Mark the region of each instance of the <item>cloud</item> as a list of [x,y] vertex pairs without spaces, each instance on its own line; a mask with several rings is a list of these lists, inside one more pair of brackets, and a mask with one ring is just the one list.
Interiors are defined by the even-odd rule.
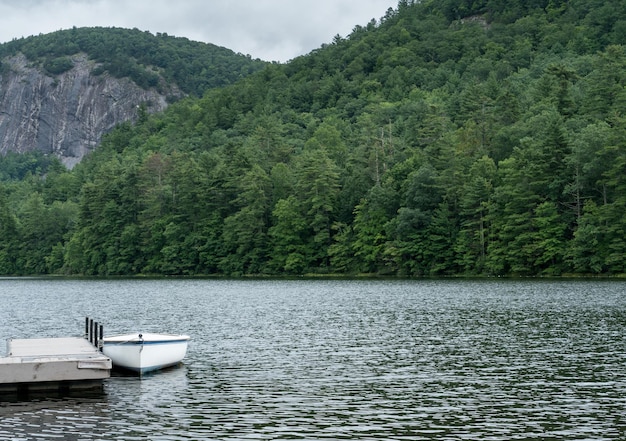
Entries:
[[383,16],[389,7],[395,7],[398,0],[179,0],[175,2],[166,0],[0,0],[0,42],[31,35],[43,34],[72,27],[95,26],[135,28],[198,40],[219,45],[253,57],[273,61],[285,61],[307,53],[325,43],[330,43],[335,35],[347,36],[356,25],[365,25],[373,18],[377,19]]

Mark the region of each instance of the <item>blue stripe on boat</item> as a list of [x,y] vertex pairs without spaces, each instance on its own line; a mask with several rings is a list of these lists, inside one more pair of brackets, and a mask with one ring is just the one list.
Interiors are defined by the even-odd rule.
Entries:
[[182,339],[178,340],[174,340],[152,341],[133,341],[115,342],[113,341],[109,342],[105,341],[104,344],[107,345],[141,345],[139,344],[148,345],[156,345],[165,344],[180,343],[187,342],[189,339]]

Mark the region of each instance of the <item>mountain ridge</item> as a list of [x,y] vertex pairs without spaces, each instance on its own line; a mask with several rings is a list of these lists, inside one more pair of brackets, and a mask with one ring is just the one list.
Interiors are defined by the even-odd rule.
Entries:
[[[76,28],[18,40],[0,45],[0,153],[38,151],[57,156],[67,167],[72,167],[97,146],[102,136],[118,124],[136,121],[141,111],[150,113],[163,111],[169,103],[189,95],[200,95],[208,88],[228,84],[261,67],[265,64],[237,54],[224,48],[160,34],[156,36],[141,31],[116,28]],[[205,57],[209,58],[183,69],[178,57],[188,58]],[[230,72],[228,66],[238,67],[239,71]],[[172,47],[180,49],[180,54],[169,51]],[[207,74],[207,69],[214,71],[213,75]]]

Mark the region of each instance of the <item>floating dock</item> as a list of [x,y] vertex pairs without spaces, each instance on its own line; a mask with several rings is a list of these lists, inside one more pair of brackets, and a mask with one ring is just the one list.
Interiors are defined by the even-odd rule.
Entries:
[[13,392],[21,393],[53,391],[65,392],[77,389],[91,389],[95,387],[102,387],[102,380],[110,377],[112,366],[111,359],[100,352],[96,344],[86,338],[78,337],[68,337],[64,338],[12,339],[7,340],[7,356],[0,359],[0,395]]

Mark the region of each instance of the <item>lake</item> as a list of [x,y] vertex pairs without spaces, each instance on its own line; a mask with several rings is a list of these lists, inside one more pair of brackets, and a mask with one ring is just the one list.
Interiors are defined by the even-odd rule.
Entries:
[[83,335],[85,315],[104,324],[106,335],[136,331],[187,333],[193,337],[183,366],[139,378],[117,374],[104,382],[104,392],[91,396],[0,402],[0,440],[49,439],[82,440],[296,439],[423,440],[609,440],[626,439],[626,281],[594,280],[201,280],[195,279],[117,280],[15,279],[0,279],[0,339]]

